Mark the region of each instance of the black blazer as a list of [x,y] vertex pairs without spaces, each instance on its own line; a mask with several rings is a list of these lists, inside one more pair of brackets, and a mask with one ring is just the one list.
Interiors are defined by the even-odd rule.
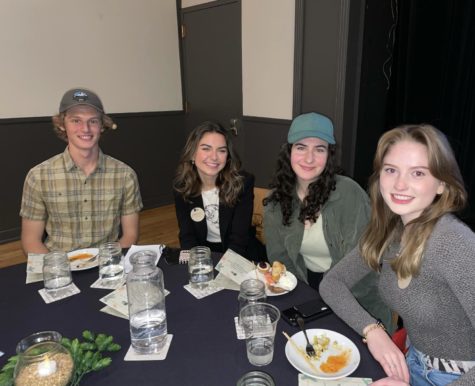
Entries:
[[[234,207],[230,207],[220,203],[219,206],[219,223],[222,248],[222,252],[229,248],[243,256],[246,256],[248,245],[254,231],[251,225],[252,219],[254,194],[253,190],[254,186],[254,176],[248,173],[242,172],[244,179],[243,189]],[[202,196],[191,197],[191,202],[185,202],[181,194],[174,191],[175,208],[179,227],[179,238],[182,249],[187,249],[199,245],[206,245],[210,244],[206,241],[207,233],[207,228],[206,217],[200,221],[194,221],[191,216],[191,213],[194,208],[200,208],[204,210]]]

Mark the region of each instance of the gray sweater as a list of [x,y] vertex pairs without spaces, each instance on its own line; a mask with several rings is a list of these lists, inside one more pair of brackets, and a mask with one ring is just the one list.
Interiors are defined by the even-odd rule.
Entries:
[[[389,265],[389,259],[394,257],[397,246],[386,253],[383,259],[379,283],[379,290],[384,301],[403,318],[411,343],[421,352],[436,357],[460,361],[475,361],[475,234],[464,224],[448,213],[438,221],[427,243],[419,276],[413,277],[407,288],[401,290],[398,286],[397,277]],[[327,273],[320,286],[320,294],[338,316],[344,320],[361,335],[364,327],[376,321],[355,300],[348,289],[369,271],[369,267],[365,265],[356,248]],[[475,386],[475,367],[450,385],[465,386]]]

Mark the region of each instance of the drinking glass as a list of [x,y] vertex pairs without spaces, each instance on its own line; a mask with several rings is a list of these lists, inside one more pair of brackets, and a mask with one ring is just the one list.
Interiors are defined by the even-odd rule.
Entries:
[[98,260],[99,258],[99,278],[103,280],[118,280],[124,278],[124,268],[122,258],[122,250],[119,242],[106,242],[100,246]]
[[271,375],[265,372],[259,371],[251,371],[244,374],[237,382],[236,386],[275,386],[275,382]]
[[189,278],[189,282],[192,287],[200,289],[203,289],[209,286],[209,283],[213,280],[214,276],[214,272],[213,261],[212,261],[210,248],[203,246],[197,246],[190,249],[190,256],[188,264]]
[[239,309],[239,313],[243,307],[248,304],[260,302],[265,302],[266,300],[265,284],[261,280],[255,279],[247,279],[242,282],[240,286],[240,291],[238,297]]
[[277,323],[280,318],[280,311],[274,305],[259,302],[246,305],[241,311],[239,319],[244,331],[246,339],[246,347],[248,359],[251,364],[257,366],[265,366],[272,362],[274,350],[274,341]]
[[54,251],[49,253],[44,256],[43,265],[43,274],[44,286],[46,290],[56,290],[60,288],[64,287],[72,283],[72,279],[68,257],[66,253],[58,251]]

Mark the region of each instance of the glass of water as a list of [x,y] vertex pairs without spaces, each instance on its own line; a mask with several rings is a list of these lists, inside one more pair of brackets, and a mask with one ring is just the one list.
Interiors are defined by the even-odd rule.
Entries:
[[99,258],[99,278],[103,280],[116,280],[124,278],[124,268],[122,258],[122,250],[119,242],[106,242],[100,246],[98,260]]
[[44,286],[46,290],[55,290],[66,286],[72,283],[72,278],[71,274],[69,261],[66,253],[64,252],[55,251],[49,253],[44,256],[43,265],[43,272]]
[[209,286],[214,277],[214,272],[213,261],[212,261],[210,248],[203,246],[197,246],[190,249],[190,256],[188,264],[189,278],[189,282],[192,287],[200,289],[203,289]]
[[240,286],[240,291],[238,296],[239,312],[245,305],[253,303],[261,302],[265,302],[267,297],[266,298],[265,286],[264,282],[257,279],[247,279],[242,282]]
[[274,306],[270,304],[258,302],[249,304],[242,308],[239,319],[244,331],[246,339],[246,347],[248,359],[251,364],[255,366],[264,366],[269,364],[273,361],[274,345],[274,341],[277,324],[280,318],[280,311]]

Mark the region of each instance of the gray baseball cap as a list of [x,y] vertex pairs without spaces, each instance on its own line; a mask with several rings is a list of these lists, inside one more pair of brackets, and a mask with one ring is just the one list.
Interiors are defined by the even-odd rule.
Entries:
[[87,89],[77,88],[67,91],[62,98],[60,103],[59,112],[62,113],[74,106],[79,105],[86,105],[90,106],[94,108],[99,112],[104,113],[103,105],[99,97],[93,92]]

